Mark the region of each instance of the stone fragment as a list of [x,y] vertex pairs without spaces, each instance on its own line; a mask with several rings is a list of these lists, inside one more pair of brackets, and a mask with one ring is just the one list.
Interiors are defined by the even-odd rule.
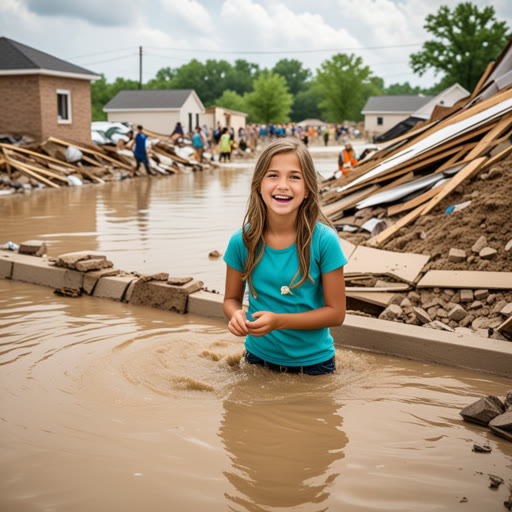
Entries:
[[489,423],[489,427],[497,427],[502,429],[508,431],[512,432],[512,411],[508,411],[492,419]]
[[400,305],[403,299],[403,296],[399,294],[394,294],[390,301],[390,304]]
[[[512,441],[512,432],[510,432],[495,426],[490,427],[490,428],[493,433],[508,440],[508,441]],[[512,509],[508,509],[511,510],[512,510]]]
[[487,246],[487,240],[485,236],[481,236],[475,243],[472,247],[471,249],[473,253],[479,254],[482,249]]
[[492,449],[491,447],[487,445],[483,446],[476,444],[474,444],[472,450],[472,451],[480,453],[491,453]]
[[481,308],[483,305],[484,304],[480,301],[475,301],[467,308],[470,310],[475,310]]
[[496,295],[495,294],[491,294],[487,297],[486,301],[488,305],[490,305],[494,303],[496,299]]
[[455,295],[456,292],[452,289],[444,289],[444,293],[449,296],[451,297],[451,296]]
[[77,252],[69,253],[59,255],[55,263],[57,267],[63,267],[73,269],[75,269],[76,264],[80,261],[91,259],[106,259],[106,256],[101,254],[89,251],[81,251]]
[[502,176],[502,170],[497,167],[492,167],[488,173],[488,178],[491,179],[495,179]]
[[476,260],[476,257],[473,255],[469,255],[467,259],[467,263],[471,264],[472,263]]
[[504,402],[505,408],[508,412],[508,410],[512,410],[512,390],[511,390],[507,392],[506,397]]
[[487,426],[490,421],[504,412],[504,406],[500,399],[493,395],[489,395],[465,407],[460,413],[464,420],[482,425]]
[[468,314],[467,316],[462,319],[459,323],[461,327],[466,327],[469,325],[471,325],[475,318],[475,316],[473,315]]
[[448,318],[448,314],[446,310],[442,308],[439,308],[436,313],[436,316],[439,318],[445,319]]
[[474,298],[473,291],[469,289],[464,289],[460,290],[460,302],[464,303],[473,302]]
[[462,320],[467,314],[465,310],[460,305],[456,305],[455,307],[448,312],[448,316],[450,319],[458,322]]
[[89,260],[78,261],[75,265],[76,270],[83,272],[87,272],[89,271],[105,269],[113,267],[113,263],[106,259],[87,259]]
[[414,304],[419,304],[420,300],[420,296],[417,292],[413,291],[411,291],[407,294],[407,298]]
[[479,329],[488,329],[490,325],[490,319],[485,317],[478,317],[472,322],[471,327],[476,330]]
[[413,306],[412,302],[411,301],[408,297],[405,297],[400,304],[401,307],[404,308],[409,308]]
[[433,307],[431,307],[426,310],[428,315],[432,318],[435,317],[439,308],[440,307],[435,306]]
[[424,304],[422,301],[422,307],[426,310],[433,307],[438,306],[439,302],[437,298],[435,298],[427,302],[427,300]]
[[498,300],[500,301],[496,302],[492,310],[492,313],[500,313],[503,308],[507,305],[507,302],[504,300]]
[[509,240],[505,246],[505,248],[504,248],[506,252],[510,251],[512,248],[512,239],[510,240]]
[[180,286],[184,285],[188,283],[194,279],[191,277],[172,277],[168,279],[167,284],[171,285]]
[[506,317],[508,317],[512,315],[512,303],[508,303],[507,305],[503,307],[500,311],[500,313]]
[[486,299],[489,295],[489,291],[485,289],[474,290],[474,296],[476,300],[482,300]]
[[64,287],[65,288],[59,288],[54,290],[54,294],[60,296],[73,297],[73,298],[82,296],[81,290],[77,289],[68,288]]
[[378,318],[380,319],[387,320],[393,320],[400,316],[403,312],[401,307],[395,304],[390,304],[389,306],[385,308],[379,316]]
[[443,307],[448,311],[449,311],[453,309],[457,304],[453,302],[449,302]]
[[419,307],[414,307],[413,310],[417,320],[422,324],[433,322],[431,318],[425,310]]
[[457,334],[460,334],[464,336],[471,335],[473,335],[474,334],[472,330],[468,328],[464,327],[455,327],[455,329],[454,329]]
[[18,252],[21,254],[26,254],[38,256],[42,256],[47,253],[47,247],[45,243],[46,242],[35,240],[28,241],[22,242],[19,246]]
[[451,248],[448,255],[448,260],[456,263],[464,261],[466,258],[466,254],[464,250],[457,249],[455,248]]
[[434,287],[436,288],[432,288],[434,289],[432,290],[434,294],[439,295],[441,293],[441,289],[437,287]]
[[211,251],[208,256],[210,257],[208,258],[218,258],[222,256],[222,255],[219,251],[215,250]]
[[497,252],[496,250],[490,247],[484,247],[479,253],[480,258],[487,260],[493,259],[496,256]]
[[85,274],[84,276],[82,288],[88,295],[92,294],[95,286],[101,277],[106,277],[118,275],[122,271],[118,269],[112,269],[107,268],[96,271],[92,271]]
[[500,477],[495,475],[489,474],[490,481],[489,488],[494,489],[498,489],[504,482],[504,480]]
[[449,326],[442,322],[438,320],[433,321],[423,326],[429,326],[433,328],[433,329],[445,331],[450,332],[455,332],[455,330]]
[[169,274],[164,272],[148,275],[144,275],[139,277],[139,281],[143,282],[154,281],[167,281],[169,278]]

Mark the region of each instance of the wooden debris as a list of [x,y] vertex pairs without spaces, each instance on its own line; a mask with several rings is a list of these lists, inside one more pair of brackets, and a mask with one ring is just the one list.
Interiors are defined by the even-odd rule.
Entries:
[[417,288],[435,288],[476,289],[512,289],[512,272],[465,271],[457,271],[429,270],[417,284]]

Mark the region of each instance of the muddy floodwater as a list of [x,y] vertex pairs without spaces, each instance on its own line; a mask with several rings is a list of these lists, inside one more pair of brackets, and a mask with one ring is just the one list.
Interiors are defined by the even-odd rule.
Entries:
[[[244,344],[228,332],[224,322],[127,305],[85,296],[73,299],[54,296],[52,289],[0,279],[0,511],[263,511],[286,510],[315,511],[503,511],[512,479],[512,444],[491,434],[487,429],[463,422],[458,413],[466,405],[489,393],[502,397],[512,386],[512,379],[337,348],[337,374],[317,377],[277,374],[240,362]],[[232,232],[240,226],[252,169],[231,167],[192,174],[53,191],[34,191],[31,195],[0,198],[0,242],[45,239],[51,255],[85,249],[105,252],[118,268],[200,278],[209,289],[223,290],[224,262],[207,258],[211,249],[223,252]],[[506,480],[498,490],[489,489],[490,474]],[[492,447],[490,454],[472,452],[473,443]]]

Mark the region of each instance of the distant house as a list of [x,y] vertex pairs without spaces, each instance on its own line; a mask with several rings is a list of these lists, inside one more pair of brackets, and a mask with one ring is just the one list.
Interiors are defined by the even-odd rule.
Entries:
[[430,101],[434,97],[421,95],[391,95],[387,96],[371,96],[364,107],[361,113],[365,116],[364,125],[365,131],[370,135],[378,135],[385,132],[393,126],[406,119],[421,107]]
[[91,142],[91,104],[90,81],[101,78],[95,73],[5,37],[0,37],[0,133],[15,135],[30,135],[39,141],[51,136],[85,142]]
[[186,89],[174,90],[170,89],[160,90],[146,90],[122,90],[102,108],[107,114],[109,122],[127,122],[137,125],[142,125],[150,131],[169,135],[174,129],[177,122],[181,122],[184,131],[192,132],[200,122],[200,116],[205,110],[201,101],[193,89]]
[[247,113],[236,111],[222,107],[215,106],[206,108],[204,114],[200,115],[201,128],[205,124],[208,128],[210,135],[220,123],[221,128],[227,127],[228,128],[233,128],[235,133],[235,138],[238,138],[238,132],[239,128],[246,128],[246,123]]

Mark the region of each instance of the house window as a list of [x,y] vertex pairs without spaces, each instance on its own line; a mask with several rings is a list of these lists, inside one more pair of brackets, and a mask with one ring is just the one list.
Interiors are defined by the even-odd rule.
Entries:
[[189,126],[188,131],[191,132],[193,131],[192,123],[193,119],[193,117],[192,113],[188,113],[188,122]]
[[57,90],[57,96],[58,118],[58,123],[71,123],[71,94],[69,90]]
[[377,117],[377,125],[381,126],[382,124],[383,126],[383,117]]
[[199,127],[200,126],[199,121],[199,115],[200,114],[196,113],[196,127]]

